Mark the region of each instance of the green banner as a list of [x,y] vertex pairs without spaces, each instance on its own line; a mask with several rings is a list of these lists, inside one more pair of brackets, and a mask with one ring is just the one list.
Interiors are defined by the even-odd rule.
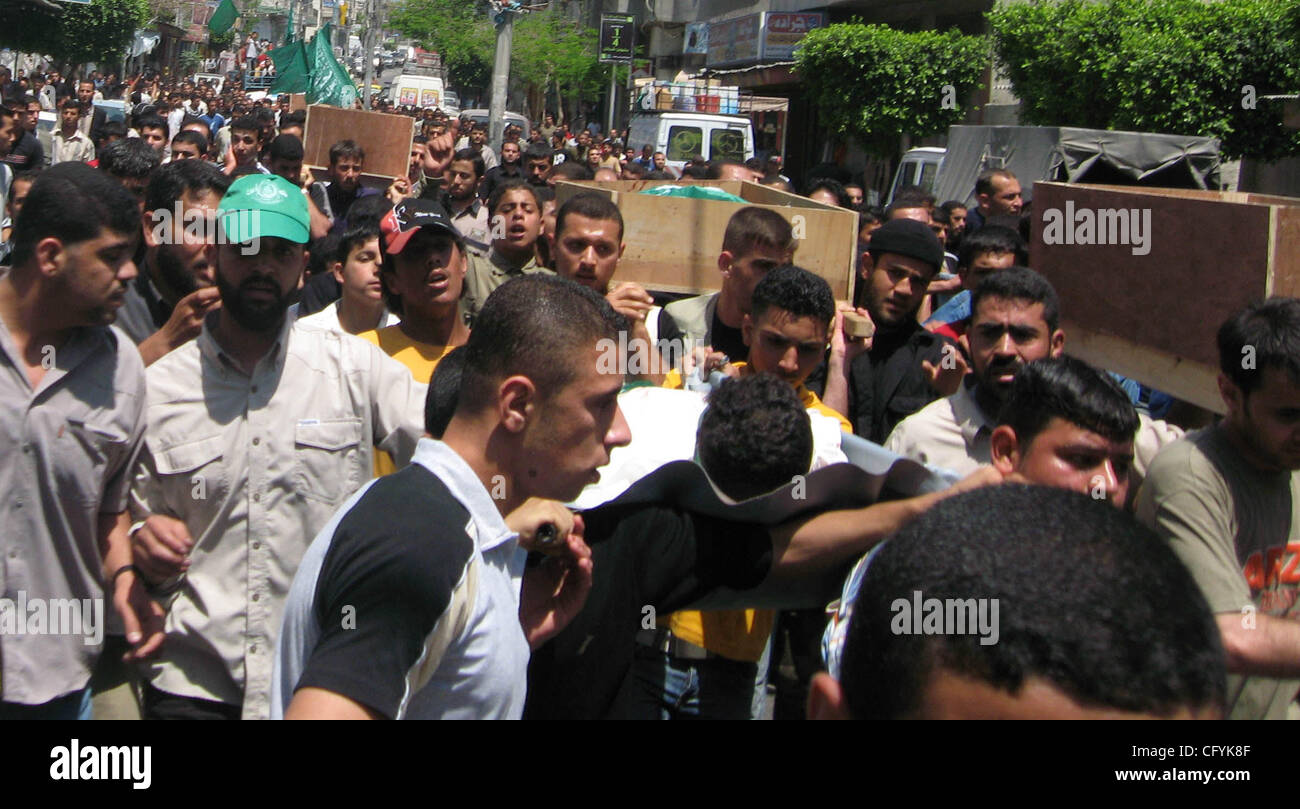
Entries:
[[232,0],[223,0],[213,13],[209,21],[208,27],[211,34],[218,36],[224,35],[231,28],[238,17],[238,12]]

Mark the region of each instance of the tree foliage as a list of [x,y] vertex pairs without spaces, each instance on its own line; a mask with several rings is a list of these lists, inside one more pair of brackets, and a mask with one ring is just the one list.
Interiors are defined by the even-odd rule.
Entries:
[[599,96],[601,85],[607,81],[607,70],[597,62],[598,35],[596,31],[580,24],[554,8],[542,12],[523,15],[515,21],[511,75],[524,87],[529,103],[529,111],[533,118],[540,120],[547,90],[558,84],[576,91],[583,98]]
[[489,5],[481,0],[405,0],[392,6],[389,16],[389,27],[416,41],[420,47],[440,54],[451,83],[463,92],[471,89],[482,90],[489,86],[495,45],[495,33],[487,11]]
[[[548,10],[518,15],[514,22],[511,74],[513,84],[523,88],[533,114],[538,116],[547,91],[558,84],[570,92],[576,91],[584,97],[598,94],[607,74],[596,61],[597,35],[593,29],[583,26],[552,6]],[[496,32],[485,3],[480,0],[404,0],[392,8],[388,25],[418,42],[423,47],[440,53],[452,84],[462,90],[485,90],[489,87],[496,44]]]
[[820,121],[838,136],[857,138],[868,152],[887,156],[896,150],[902,133],[921,136],[942,132],[963,118],[962,101],[978,87],[978,76],[987,57],[985,40],[951,31],[902,32],[883,25],[866,25],[854,22],[833,25],[809,32],[795,55],[796,69],[818,110]]
[[147,0],[94,0],[89,4],[64,3],[62,11],[56,12],[25,3],[4,3],[0,8],[0,39],[5,45],[20,51],[48,54],[56,59],[73,63],[90,62],[115,64],[121,61],[136,29],[148,22],[150,14]]
[[1021,118],[1027,123],[1212,136],[1220,139],[1225,156],[1271,159],[1300,152],[1300,137],[1282,127],[1280,104],[1254,100],[1257,95],[1295,93],[1300,86],[1300,0],[1234,0],[1225,3],[1196,0],[1109,0],[1095,1],[1036,2],[1006,5],[988,13],[994,48],[1021,101]]

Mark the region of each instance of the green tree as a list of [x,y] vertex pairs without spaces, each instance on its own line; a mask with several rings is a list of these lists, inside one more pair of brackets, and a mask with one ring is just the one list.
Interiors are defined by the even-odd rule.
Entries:
[[93,0],[90,4],[64,4],[62,11],[54,11],[24,3],[6,3],[0,7],[0,41],[14,49],[51,55],[56,59],[74,63],[90,62],[116,64],[121,61],[135,31],[149,19],[148,0]]
[[1033,2],[995,8],[988,16],[994,48],[1021,102],[1021,118],[1027,123],[1212,136],[1220,139],[1225,156],[1271,159],[1300,153],[1300,137],[1282,126],[1280,104],[1254,100],[1257,95],[1297,92],[1300,82],[1300,0],[1237,0],[1211,3],[1198,0],[1128,0]]
[[600,92],[600,87],[607,79],[607,71],[597,60],[598,35],[595,30],[580,24],[552,7],[546,11],[521,15],[515,21],[511,75],[525,90],[529,115],[535,120],[541,120],[548,90],[555,89],[561,99],[567,88],[569,96],[589,97]]
[[495,46],[495,32],[487,11],[487,3],[480,0],[405,0],[392,6],[388,19],[389,27],[416,41],[419,47],[440,53],[450,82],[463,92],[467,90],[482,90],[489,85]]
[[889,156],[898,148],[901,133],[919,137],[942,132],[963,118],[962,102],[979,86],[977,79],[987,58],[987,46],[983,38],[965,36],[956,31],[906,33],[881,25],[866,25],[857,22],[833,25],[809,32],[795,55],[796,69],[816,106],[822,123],[838,136],[856,138],[870,154]]

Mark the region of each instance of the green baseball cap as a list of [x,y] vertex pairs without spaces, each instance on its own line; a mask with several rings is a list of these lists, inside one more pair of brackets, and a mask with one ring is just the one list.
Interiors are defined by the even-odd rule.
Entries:
[[219,204],[219,217],[227,242],[238,244],[265,237],[278,237],[294,243],[305,244],[309,239],[309,217],[306,199],[300,188],[277,175],[258,174],[242,176],[233,182]]

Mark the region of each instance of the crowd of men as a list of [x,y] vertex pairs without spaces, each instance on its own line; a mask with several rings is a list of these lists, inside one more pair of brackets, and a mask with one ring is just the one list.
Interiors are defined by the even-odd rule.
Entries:
[[[659,153],[546,122],[491,149],[485,127],[422,110],[406,175],[367,182],[365,149],[350,139],[332,144],[324,180],[303,169],[302,116],[197,85],[162,94],[118,129],[87,114],[86,99],[53,93],[62,117],[51,166],[5,173],[4,271],[0,279],[0,475],[7,526],[0,533],[0,718],[600,718],[748,718],[762,716],[774,685],[780,716],[853,717],[1057,716],[1294,718],[1300,680],[1295,471],[1300,468],[1300,300],[1260,300],[1216,326],[1225,414],[1220,420],[1069,356],[1068,301],[1027,264],[1027,214],[1018,179],[1004,171],[980,176],[970,207],[905,188],[885,211],[864,207],[864,187],[820,172],[798,188],[815,201],[860,212],[853,301],[837,302],[824,278],[799,266],[800,241],[777,207],[744,206],[731,217],[717,249],[717,292],[675,299],[619,276],[628,223],[606,195],[577,192],[557,207],[557,181],[670,177]],[[689,162],[680,179],[747,179],[796,190],[777,160]],[[54,627],[47,603],[111,604],[100,639]],[[0,155],[27,141],[25,105],[0,108]],[[968,632],[919,613],[934,600],[970,606]]]

